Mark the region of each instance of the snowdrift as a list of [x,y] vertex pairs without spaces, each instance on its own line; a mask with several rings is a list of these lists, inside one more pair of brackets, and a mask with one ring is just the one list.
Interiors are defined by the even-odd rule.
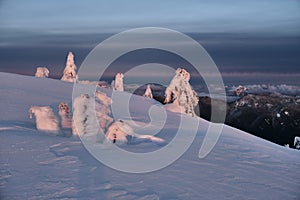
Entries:
[[[59,113],[58,106],[61,101],[71,105],[72,91],[72,83],[49,79],[45,79],[4,73],[0,73],[0,91],[2,95],[0,103],[0,137],[1,145],[0,168],[0,199],[7,199],[300,199],[300,156],[299,151],[279,146],[236,129],[224,125],[220,139],[210,154],[204,159],[198,159],[199,149],[209,125],[208,121],[198,118],[190,118],[199,122],[198,132],[193,144],[177,161],[165,168],[151,173],[139,174],[130,174],[121,172],[108,168],[92,157],[82,144],[78,137],[61,137],[36,129],[35,122],[30,119],[28,111],[31,106],[50,106],[55,114]],[[133,118],[145,127],[149,134],[159,127],[153,126],[147,126],[150,120],[148,110],[151,106],[159,103],[152,99],[133,95],[129,106],[133,114]],[[179,114],[166,111],[168,118],[162,129],[157,135],[169,143],[175,135],[178,126]],[[134,145],[121,146],[126,150],[139,153],[156,150],[161,147],[150,143],[138,143]],[[101,92],[110,93],[109,89],[100,88]],[[160,119],[153,119],[157,120],[155,124],[159,124]],[[156,162],[161,162],[159,157]],[[127,95],[125,92],[119,95]],[[190,127],[186,125],[186,131]]]

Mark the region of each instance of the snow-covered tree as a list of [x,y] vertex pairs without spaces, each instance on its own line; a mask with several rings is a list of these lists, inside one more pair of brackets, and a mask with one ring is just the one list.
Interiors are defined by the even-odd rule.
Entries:
[[106,138],[113,143],[121,143],[134,144],[146,142],[154,142],[158,144],[161,144],[165,142],[163,139],[150,135],[144,135],[136,134],[131,126],[130,126],[125,122],[122,120],[117,120],[109,126],[109,127],[106,134]]
[[300,150],[300,137],[297,137],[297,135],[294,139],[294,146],[295,148]]
[[56,133],[59,133],[59,125],[57,117],[54,114],[52,108],[51,108],[48,106],[32,106],[29,110],[30,115],[30,119],[32,119],[33,115],[35,115],[36,127],[38,130]]
[[61,118],[61,124],[62,128],[72,128],[72,118],[70,116],[70,111],[69,107],[66,103],[62,102],[59,105],[59,115]]
[[112,103],[112,99],[110,98],[104,93],[97,91],[95,95],[97,99],[95,107],[97,111],[97,113],[96,113],[99,123],[100,128],[103,130],[107,128],[109,124],[110,124],[113,122],[113,118],[110,116],[111,112],[111,111],[110,107]]
[[46,78],[49,76],[49,70],[45,67],[37,67],[35,75],[35,77]]
[[123,79],[124,75],[121,73],[117,73],[115,77],[115,79],[112,83],[112,86],[114,90],[119,91],[124,91],[123,83]]
[[77,68],[74,61],[74,56],[72,52],[69,52],[67,59],[65,68],[61,80],[68,82],[76,82],[78,78],[77,73],[76,75],[76,70]]
[[[118,120],[113,123],[113,118],[110,117],[112,100],[104,93],[97,91],[95,95],[96,99],[92,98],[88,94],[84,94],[76,98],[75,98],[73,106],[74,106],[73,122],[73,135],[88,136],[96,135],[98,142],[104,142],[105,137],[113,143],[125,143],[129,144],[145,142],[155,142],[160,144],[165,142],[163,139],[154,136],[148,135],[141,135],[134,133],[134,129],[122,120]],[[103,134],[105,130],[107,130],[105,135]],[[94,114],[96,109],[96,115]]]
[[235,90],[235,94],[238,96],[243,96],[247,95],[248,90],[249,89],[243,86],[239,85]]
[[143,96],[149,98],[153,98],[152,92],[151,89],[150,84],[148,84],[145,92]]
[[97,127],[98,122],[94,112],[94,100],[88,94],[84,94],[82,95],[81,95],[76,98],[75,99],[73,103],[74,108],[73,117],[73,134],[75,135],[96,134],[98,133],[98,125]]
[[128,140],[127,136],[133,134],[133,129],[127,124],[123,122],[125,121],[119,120],[110,125],[110,126],[107,131],[106,136],[107,139],[114,143],[127,143],[128,141]]
[[172,100],[174,105],[179,107],[181,112],[187,114],[191,116],[196,116],[195,111],[194,113],[194,108],[198,103],[198,98],[195,91],[194,91],[189,83],[190,78],[190,74],[184,69],[180,68],[178,68],[175,75],[171,81],[170,85],[166,88],[165,95],[165,103],[170,103]]

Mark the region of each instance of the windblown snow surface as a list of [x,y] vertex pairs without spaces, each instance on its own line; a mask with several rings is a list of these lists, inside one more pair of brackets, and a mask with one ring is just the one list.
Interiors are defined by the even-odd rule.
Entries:
[[[37,131],[34,120],[30,119],[28,110],[32,105],[39,106],[50,106],[57,115],[59,102],[67,102],[71,106],[72,84],[57,80],[36,78],[4,73],[0,73],[0,90],[1,94],[0,109],[0,139],[1,143],[0,168],[0,199],[119,199],[138,199],[143,200],[166,199],[284,199],[300,199],[300,155],[299,151],[279,146],[236,129],[226,126],[225,125],[221,136],[212,152],[202,160],[198,158],[199,149],[210,123],[200,118],[190,120],[199,120],[200,123],[195,141],[182,157],[168,167],[154,172],[142,174],[133,174],[120,172],[107,167],[92,157],[85,148],[78,137],[63,137]],[[148,122],[146,108],[159,103],[154,100],[134,95],[131,99],[136,120],[143,122]],[[169,142],[174,135],[179,113],[168,113],[168,119],[163,129],[158,136]],[[132,151],[153,150],[153,143],[142,143],[124,147]],[[104,92],[110,92],[106,89],[99,89]]]

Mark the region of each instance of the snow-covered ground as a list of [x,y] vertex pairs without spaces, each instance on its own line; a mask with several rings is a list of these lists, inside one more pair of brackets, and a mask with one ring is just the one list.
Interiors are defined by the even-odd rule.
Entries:
[[[0,73],[0,108],[1,112],[0,119],[0,199],[119,199],[138,199],[142,200],[163,199],[300,199],[300,155],[299,151],[279,146],[228,126],[224,126],[220,139],[210,154],[202,160],[198,158],[199,149],[209,125],[209,122],[199,118],[199,127],[196,139],[192,145],[184,155],[171,165],[158,171],[142,174],[133,174],[121,172],[108,168],[92,157],[84,147],[78,137],[63,137],[48,133],[37,131],[34,120],[30,119],[28,110],[32,106],[50,106],[57,115],[59,102],[66,102],[71,106],[72,90],[72,84],[57,80],[37,78],[4,73]],[[150,106],[157,103],[153,100],[138,96],[133,96],[131,108],[135,119],[144,122],[148,121],[146,110]],[[174,135],[178,117],[178,113],[168,113],[168,119],[163,129],[158,136],[169,142]],[[137,152],[159,148],[150,143],[124,146],[125,149]],[[106,89],[100,89],[105,92],[110,92]]]

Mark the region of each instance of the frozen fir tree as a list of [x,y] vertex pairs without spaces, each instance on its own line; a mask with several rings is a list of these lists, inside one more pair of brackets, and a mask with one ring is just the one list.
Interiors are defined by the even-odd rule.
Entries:
[[58,107],[59,109],[59,115],[61,119],[61,124],[62,128],[63,128],[67,129],[72,128],[72,118],[70,116],[70,110],[68,104],[67,104],[63,102],[61,102]]
[[49,106],[31,106],[31,108],[29,110],[30,115],[30,119],[32,119],[34,114],[36,123],[36,128],[41,131],[51,132],[54,133],[58,134],[60,130],[59,129],[59,124],[58,120],[53,111]]
[[61,102],[58,107],[59,111],[58,113],[60,117],[61,131],[61,136],[69,137],[72,136],[72,130],[71,132],[72,126],[72,117],[70,115],[70,109],[67,103]]
[[171,81],[170,85],[166,88],[165,95],[165,103],[169,103],[173,101],[174,105],[180,108],[180,112],[187,114],[194,117],[196,115],[194,111],[194,107],[198,104],[198,98],[195,91],[194,91],[189,83],[190,78],[190,74],[184,69],[180,68],[178,68],[175,75]]
[[149,98],[153,98],[152,92],[151,89],[150,84],[148,84],[145,92],[143,96]]
[[119,91],[124,91],[123,83],[123,79],[124,75],[121,73],[117,73],[115,77],[115,80],[111,83],[113,84],[111,84],[114,90]]
[[73,134],[76,135],[84,135],[89,133],[93,134],[97,134],[98,130],[97,129],[97,119],[95,115],[93,98],[92,98],[87,94],[83,94],[75,98],[75,99],[73,103],[74,110],[73,115]]
[[76,70],[77,68],[74,61],[74,56],[72,52],[69,52],[67,59],[65,68],[61,80],[68,82],[76,82],[78,78],[77,73],[76,75]]
[[239,85],[235,90],[235,95],[238,96],[242,97],[247,95],[248,90],[249,89],[243,86]]
[[[101,142],[101,143],[105,140],[105,136],[103,131],[101,127],[98,125],[101,124],[101,123],[98,118],[99,117],[97,113],[95,113],[95,108],[96,104],[95,99],[94,97],[87,94],[83,94],[75,98],[75,99],[73,103],[73,125],[72,127],[73,131],[73,135],[77,135],[87,137],[92,140],[97,142]],[[106,117],[101,116],[104,118]]]
[[95,96],[96,98],[96,105],[95,103],[96,116],[97,116],[99,125],[103,132],[113,121],[113,119],[111,116],[111,109],[110,107],[112,103],[112,99],[109,97],[104,93],[97,91],[96,92]]
[[294,139],[294,146],[295,148],[300,150],[300,137],[297,137],[297,135]]
[[49,70],[45,67],[37,67],[35,75],[35,77],[45,78],[49,77]]

